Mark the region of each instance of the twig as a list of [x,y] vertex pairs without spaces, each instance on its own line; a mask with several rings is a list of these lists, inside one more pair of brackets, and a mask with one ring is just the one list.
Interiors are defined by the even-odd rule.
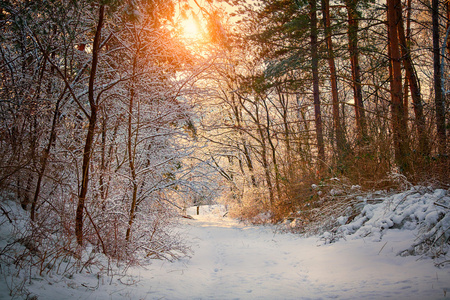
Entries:
[[442,267],[446,264],[449,264],[450,262],[450,260],[448,260],[438,263],[435,264],[436,267]]
[[94,222],[91,216],[86,207],[85,206],[85,210],[88,217],[93,226],[96,233],[101,243],[103,252],[106,256],[107,255],[106,248],[102,238],[101,237],[97,227]]
[[384,248],[388,242],[385,242],[385,243],[382,247],[378,253],[378,256]]
[[437,202],[435,202],[433,203],[437,206],[439,206],[446,209],[450,210],[450,207],[444,205]]
[[9,216],[9,212],[7,212],[0,204],[0,208],[5,216],[6,216],[10,223],[13,223],[10,217]]

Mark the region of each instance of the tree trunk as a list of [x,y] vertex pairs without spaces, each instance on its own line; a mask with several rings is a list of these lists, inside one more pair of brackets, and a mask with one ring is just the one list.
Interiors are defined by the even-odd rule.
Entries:
[[103,115],[101,126],[101,170],[99,180],[99,186],[101,201],[104,201],[106,198],[105,178],[106,168],[106,146],[107,124],[107,119],[106,112],[104,112]]
[[285,95],[281,87],[277,85],[276,90],[280,105],[280,109],[277,109],[279,112],[282,119],[283,127],[283,134],[284,138],[285,150],[284,166],[287,170],[284,172],[288,182],[292,182],[292,181],[297,170],[296,171],[294,167],[292,158],[291,133],[289,122],[290,122],[289,117],[289,95],[287,94]]
[[364,106],[362,98],[362,92],[359,60],[358,37],[358,23],[356,11],[356,8],[358,0],[347,0],[345,1],[348,14],[348,31],[349,49],[352,74],[352,84],[354,95],[355,114],[358,138],[359,143],[367,141],[367,128],[364,109]]
[[55,104],[55,108],[53,116],[52,125],[48,142],[47,146],[44,150],[41,159],[41,167],[38,173],[38,178],[34,195],[31,205],[30,213],[30,217],[33,222],[35,220],[35,216],[36,206],[40,193],[41,186],[43,177],[45,173],[48,160],[51,149],[54,142],[56,138],[56,128],[57,122],[59,115],[59,106],[64,94],[65,94],[65,88],[63,92]]
[[432,14],[433,36],[433,40],[434,78],[434,82],[435,102],[437,134],[438,148],[438,153],[443,157],[446,153],[446,139],[445,116],[445,104],[443,95],[442,90],[441,77],[440,50],[439,18],[439,0],[432,0]]
[[321,113],[319,90],[319,81],[318,64],[319,56],[318,58],[317,27],[317,15],[316,0],[309,0],[310,10],[310,21],[311,31],[310,35],[311,43],[312,73],[313,79],[313,93],[315,116],[316,135],[317,139],[318,155],[318,165],[319,173],[323,174],[325,170],[325,151],[323,135],[323,127]]
[[252,186],[257,187],[257,184],[254,172],[254,169],[252,160],[248,146],[241,129],[242,127],[241,120],[242,116],[241,115],[241,111],[238,104],[236,103],[235,98],[235,94],[231,94],[231,102],[230,104],[232,108],[232,110],[236,120],[236,125],[239,130],[239,134],[243,149],[242,151],[243,151],[244,156],[247,167],[250,174],[250,178],[252,185]]
[[339,103],[337,80],[335,61],[335,57],[333,48],[331,32],[331,28],[330,9],[329,0],[322,0],[322,7],[323,17],[325,29],[325,36],[328,54],[328,62],[330,71],[330,75],[332,98],[332,102],[333,124],[334,129],[336,138],[336,145],[338,153],[339,160],[342,161],[345,156],[347,151],[347,147],[344,133],[340,122]]
[[90,160],[92,152],[98,109],[98,104],[94,96],[94,87],[99,55],[100,43],[104,17],[105,5],[101,5],[99,9],[99,16],[93,44],[91,70],[89,79],[88,96],[91,112],[89,118],[89,123],[83,155],[82,174],[82,180],[78,200],[75,223],[75,231],[77,242],[81,247],[83,244],[83,218],[85,206],[85,202],[88,189]]
[[[135,95],[135,91],[134,87],[135,83],[135,80],[132,80],[131,84],[130,99],[129,103],[128,120],[128,139],[127,144],[130,173],[133,188],[132,189],[132,198],[130,210],[129,215],[129,220],[128,227],[126,233],[126,241],[129,242],[131,235],[131,229],[135,215],[136,208],[137,204],[137,192],[138,188],[136,172],[135,165],[135,150],[133,146],[133,138],[134,136],[132,128],[133,114],[133,108]],[[133,78],[136,73],[137,63],[137,57],[140,55],[138,50],[133,60]],[[137,138],[138,132],[136,128],[135,135]],[[139,127],[139,121],[137,125]]]
[[[56,127],[58,122],[59,114],[60,114],[59,109],[60,104],[66,92],[67,88],[66,86],[63,91],[58,98],[56,102],[55,107],[53,114],[52,125],[50,130],[50,134],[47,146],[43,151],[40,161],[40,168],[38,172],[38,177],[35,190],[34,196],[31,204],[30,213],[30,218],[33,222],[35,219],[35,215],[37,202],[40,195],[42,180],[45,174],[47,166],[48,160],[52,146],[56,138]],[[47,94],[50,95],[52,94],[52,86],[51,81],[48,85]],[[50,74],[54,76],[55,70],[55,66],[51,64]],[[47,53],[44,53],[45,61],[47,62],[49,58]],[[56,26],[53,26],[53,33],[56,33]],[[51,55],[54,60],[55,55],[54,51]],[[43,73],[45,69],[45,63],[42,70]]]
[[408,158],[409,150],[407,128],[407,120],[403,106],[402,91],[402,85],[401,58],[399,46],[399,41],[397,33],[398,15],[396,12],[397,7],[401,2],[397,0],[392,1],[388,0],[387,3],[388,8],[387,13],[389,41],[389,49],[391,65],[391,76],[390,81],[391,101],[392,123],[395,157],[396,163],[402,173],[409,174],[410,170]]
[[297,105],[298,129],[300,135],[297,139],[297,146],[296,146],[299,156],[302,158],[303,162],[308,162],[309,164],[312,160],[312,151],[310,142],[312,139],[310,135],[311,131],[309,121],[303,108],[300,101],[300,97],[297,95],[296,99]]
[[[403,23],[401,2],[397,0],[396,9],[397,15],[396,17],[398,21],[397,26],[398,35],[404,64],[406,77],[409,83],[409,87],[411,92],[411,96],[413,101],[413,107],[416,119],[416,127],[419,140],[419,150],[421,155],[428,156],[430,152],[429,146],[429,142],[426,130],[426,124],[423,109],[423,104],[420,91],[419,84],[411,57],[410,53],[410,49],[406,39]],[[405,107],[405,114],[409,113]]]
[[267,147],[265,144],[265,140],[263,130],[260,124],[258,124],[258,130],[261,140],[261,148],[262,146],[261,155],[262,165],[263,165],[265,177],[269,192],[269,196],[270,206],[273,207],[275,203],[274,198],[274,194],[269,165],[267,158]]
[[270,130],[270,115],[268,106],[265,100],[262,100],[264,104],[264,107],[266,115],[266,121],[265,130],[267,135],[267,139],[271,149],[273,168],[274,166],[275,181],[275,185],[277,193],[277,197],[279,201],[281,199],[281,195],[280,178],[279,168],[276,155],[276,149],[271,137]]

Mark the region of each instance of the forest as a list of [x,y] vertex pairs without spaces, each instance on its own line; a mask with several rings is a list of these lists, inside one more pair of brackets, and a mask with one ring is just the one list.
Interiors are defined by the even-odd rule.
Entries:
[[[112,261],[131,265],[141,263],[142,257],[175,260],[189,253],[189,247],[175,228],[189,206],[218,203],[226,205],[229,216],[251,224],[269,223],[274,224],[295,219],[297,233],[315,233],[319,226],[341,213],[354,217],[358,213],[357,196],[380,189],[401,191],[413,185],[425,185],[445,189],[450,189],[449,137],[450,125],[450,5],[448,1],[428,0],[206,0],[0,0],[0,213],[5,221],[23,229],[15,240],[1,244],[0,260],[42,273],[70,260],[72,269],[84,269],[87,263],[79,263],[88,248],[107,257]],[[16,220],[8,209],[15,202],[27,216]]]

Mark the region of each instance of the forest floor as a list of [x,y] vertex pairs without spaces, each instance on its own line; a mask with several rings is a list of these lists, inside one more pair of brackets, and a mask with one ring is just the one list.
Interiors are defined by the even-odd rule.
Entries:
[[[398,252],[409,247],[416,237],[414,231],[398,229],[389,230],[381,240],[368,238],[345,239],[326,245],[317,236],[306,238],[295,234],[278,232],[274,226],[248,226],[235,220],[222,216],[224,212],[216,207],[203,207],[198,216],[194,215],[192,220],[185,219],[181,228],[183,236],[192,243],[193,257],[173,262],[156,260],[147,267],[132,267],[126,277],[102,278],[88,274],[77,274],[70,278],[63,277],[58,280],[35,279],[27,289],[39,299],[331,299],[380,299],[384,298],[399,299],[450,299],[450,266],[437,268],[430,258],[420,259],[416,256],[397,256]],[[7,293],[8,278],[1,278],[0,299],[10,299]]]

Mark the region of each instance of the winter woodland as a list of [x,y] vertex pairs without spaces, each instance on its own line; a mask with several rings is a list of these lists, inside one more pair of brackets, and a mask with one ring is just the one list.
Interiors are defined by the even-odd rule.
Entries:
[[450,170],[449,155],[450,109],[450,5],[449,1],[285,0],[36,0],[0,0],[0,299],[254,299],[393,298],[400,299],[438,299],[450,296]]

